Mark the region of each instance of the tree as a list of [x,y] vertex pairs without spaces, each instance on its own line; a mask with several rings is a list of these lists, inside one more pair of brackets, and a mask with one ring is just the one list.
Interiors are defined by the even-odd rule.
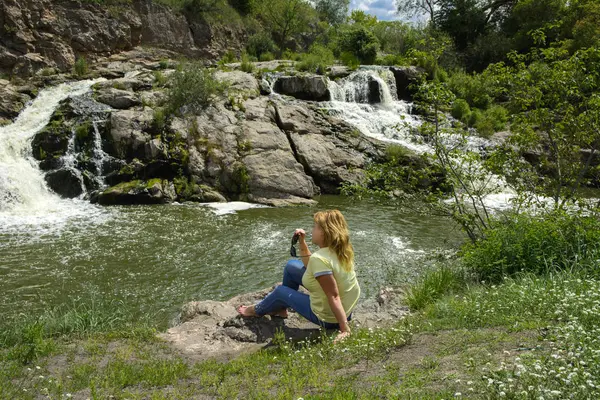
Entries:
[[369,14],[361,10],[353,10],[349,17],[349,21],[354,24],[362,25],[369,30],[372,30],[378,23],[377,17]]
[[440,8],[435,22],[437,27],[450,35],[453,40],[456,47],[459,51],[463,51],[476,39],[481,35],[485,33],[487,26],[487,17],[484,9],[480,7],[477,0],[440,0]]
[[259,17],[271,32],[279,47],[282,52],[286,47],[286,43],[292,36],[301,32],[308,31],[309,24],[315,14],[314,8],[305,0],[270,0],[263,1],[256,5]]
[[441,0],[397,0],[396,4],[398,14],[405,15],[410,17],[421,14],[426,14],[429,18],[429,23],[433,25],[435,24],[436,16],[440,6]]
[[379,46],[377,39],[374,34],[362,25],[351,25],[339,33],[337,50],[340,54],[345,52],[353,54],[362,64],[373,64],[376,59]]
[[315,8],[319,15],[323,20],[328,21],[331,25],[336,26],[345,22],[348,12],[350,0],[317,0],[314,2]]
[[[503,149],[497,152],[491,161],[498,171],[509,177],[518,190],[524,203],[533,203],[542,208],[547,206],[543,196],[550,196],[554,209],[563,210],[569,203],[578,202],[579,189],[587,183],[598,182],[600,172],[594,162],[600,150],[600,46],[576,52],[572,57],[566,57],[562,49],[546,49],[534,52],[528,56],[510,55],[514,66],[498,68],[498,79],[509,82],[506,92],[510,97],[510,104],[515,116],[511,128],[512,133]],[[529,157],[530,163],[523,162],[525,156]]]

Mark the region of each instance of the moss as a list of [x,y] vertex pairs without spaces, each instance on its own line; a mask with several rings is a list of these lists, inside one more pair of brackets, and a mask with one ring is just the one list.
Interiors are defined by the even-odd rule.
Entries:
[[75,63],[73,69],[73,73],[78,76],[80,77],[86,75],[88,72],[88,65],[86,59],[83,57],[79,57]]
[[148,181],[145,186],[147,189],[151,188],[157,184],[161,184],[162,186],[162,179],[158,178],[153,178]]
[[249,180],[250,180],[246,165],[240,163],[233,173],[233,181],[237,184],[239,193],[242,194],[247,194],[249,191]]
[[244,141],[238,142],[237,149],[239,154],[246,153],[250,152],[252,149],[252,145],[250,141],[246,140]]
[[139,180],[132,180],[134,181],[124,182],[120,183],[112,187],[108,188],[105,192],[106,193],[126,193],[136,189],[142,188],[146,186],[143,181]]
[[75,127],[75,132],[76,138],[79,142],[83,142],[87,140],[89,138],[92,125],[90,121],[85,121],[84,123],[80,124]]
[[127,86],[122,82],[116,81],[118,82],[114,82],[112,85],[113,88],[121,90],[127,90]]

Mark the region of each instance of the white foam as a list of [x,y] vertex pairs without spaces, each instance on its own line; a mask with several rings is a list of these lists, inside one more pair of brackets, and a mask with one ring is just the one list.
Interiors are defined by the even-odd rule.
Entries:
[[53,113],[61,101],[69,97],[85,94],[97,80],[86,80],[63,84],[41,91],[36,99],[32,101],[12,124],[0,128],[0,232],[13,231],[21,225],[27,229],[38,224],[42,230],[50,226],[59,227],[69,219],[93,217],[94,211],[90,212],[89,203],[65,200],[49,190],[36,161],[32,156],[31,143],[33,136],[47,125]]
[[257,208],[270,208],[267,206],[258,204],[243,202],[236,201],[223,203],[218,202],[201,204],[201,205],[209,208],[217,215],[235,214],[237,212]]

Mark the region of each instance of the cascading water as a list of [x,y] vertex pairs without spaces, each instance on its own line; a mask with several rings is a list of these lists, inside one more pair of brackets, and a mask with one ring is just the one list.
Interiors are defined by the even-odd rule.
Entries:
[[96,81],[88,80],[62,84],[52,88],[41,91],[38,96],[19,116],[11,125],[0,128],[0,229],[25,224],[55,223],[65,219],[65,215],[84,215],[86,211],[76,206],[76,202],[64,200],[49,190],[45,182],[44,177],[31,153],[31,141],[34,135],[47,125],[51,116],[61,101],[69,97],[78,96],[87,92]]
[[[433,152],[433,148],[422,140],[415,130],[421,125],[421,119],[417,116],[411,114],[412,104],[398,99],[394,75],[389,69],[381,67],[364,67],[338,82],[329,81],[329,88],[332,100],[323,104],[324,108],[328,109],[329,113],[338,117],[353,125],[366,136],[380,140],[399,144],[420,154]],[[486,196],[486,204],[493,208],[507,208],[515,194],[506,187],[505,181],[501,177],[491,176],[480,184],[492,185],[500,189],[498,193]],[[470,151],[479,151],[490,146],[490,142],[480,137],[472,136],[467,138],[467,142],[461,145]],[[448,144],[453,145],[459,142],[460,138],[449,135],[443,138]]]

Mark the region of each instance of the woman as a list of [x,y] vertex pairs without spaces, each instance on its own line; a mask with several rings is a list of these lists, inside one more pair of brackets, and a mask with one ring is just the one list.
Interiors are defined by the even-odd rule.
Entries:
[[[263,316],[267,314],[287,317],[287,307],[291,308],[310,321],[327,329],[340,329],[335,341],[336,343],[350,335],[349,320],[360,295],[360,289],[354,269],[354,251],[349,239],[348,227],[344,216],[337,210],[329,210],[315,213],[312,234],[312,242],[321,248],[313,254],[309,251],[305,238],[305,231],[301,229],[294,231],[299,237],[300,260],[290,260],[284,268],[283,283],[256,305],[252,306],[239,306],[238,311],[242,316],[249,317]],[[309,295],[297,291],[301,284],[309,291]]]

